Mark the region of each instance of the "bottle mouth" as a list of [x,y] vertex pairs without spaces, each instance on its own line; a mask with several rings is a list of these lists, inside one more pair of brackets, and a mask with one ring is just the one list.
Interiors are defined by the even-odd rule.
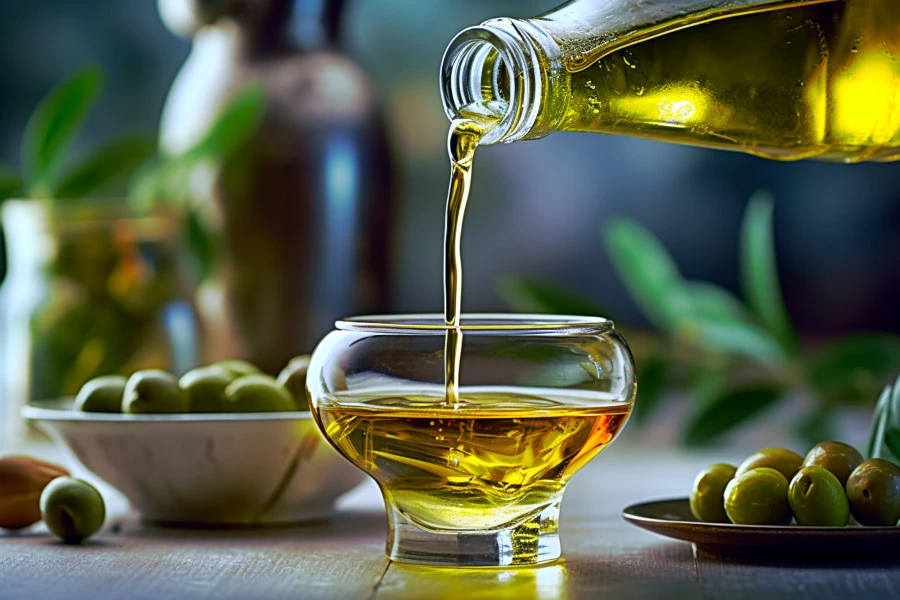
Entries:
[[441,90],[443,106],[448,119],[454,120],[464,112],[476,113],[499,117],[499,124],[484,135],[480,143],[512,142],[524,138],[534,127],[540,114],[544,83],[540,56],[534,42],[526,33],[527,22],[502,18],[488,21],[480,25],[463,30],[450,43],[443,57],[441,69]]

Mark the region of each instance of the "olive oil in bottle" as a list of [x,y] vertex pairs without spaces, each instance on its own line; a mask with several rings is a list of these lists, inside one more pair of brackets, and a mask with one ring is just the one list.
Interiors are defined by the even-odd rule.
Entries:
[[443,99],[448,116],[454,119],[463,106],[491,101],[506,108],[500,123],[481,143],[538,138],[557,130],[627,135],[739,151],[780,160],[815,158],[845,162],[897,160],[900,153],[900,4],[894,0],[791,1],[783,0],[746,0],[726,3],[709,0],[673,0],[663,3],[645,3],[632,0],[575,0],[541,17],[525,20],[495,19],[461,32],[448,47],[443,66]]

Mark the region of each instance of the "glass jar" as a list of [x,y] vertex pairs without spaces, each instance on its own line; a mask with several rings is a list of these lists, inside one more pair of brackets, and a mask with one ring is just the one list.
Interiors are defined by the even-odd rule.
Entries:
[[[390,527],[386,550],[392,560],[432,565],[491,566],[536,564],[560,557],[557,526],[560,500],[571,476],[612,443],[628,419],[636,391],[633,357],[611,322],[600,318],[485,315],[464,316],[459,329],[446,326],[441,315],[426,316],[362,317],[339,322],[314,351],[306,382],[313,413],[326,438],[349,460],[376,480],[384,495]],[[445,338],[452,330],[463,335],[457,404],[445,396]]]
[[179,217],[173,212],[132,213],[122,201],[70,201],[14,200],[3,203],[1,217],[6,234],[9,270],[0,292],[0,420],[13,444],[22,439],[25,428],[18,410],[28,401],[74,395],[85,381],[102,374],[127,374],[142,368],[161,368],[181,373],[198,363],[197,330],[190,297],[191,285],[181,265],[178,239]]

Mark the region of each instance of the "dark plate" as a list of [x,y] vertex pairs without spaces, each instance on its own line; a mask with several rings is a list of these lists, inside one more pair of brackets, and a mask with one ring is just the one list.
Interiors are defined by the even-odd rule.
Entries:
[[722,555],[753,556],[764,558],[787,557],[807,559],[813,557],[843,560],[858,558],[900,556],[900,527],[868,527],[854,526],[842,527],[754,526],[697,522],[692,515],[687,497],[632,505],[622,510],[625,520],[639,527],[667,537],[694,543],[698,550]]

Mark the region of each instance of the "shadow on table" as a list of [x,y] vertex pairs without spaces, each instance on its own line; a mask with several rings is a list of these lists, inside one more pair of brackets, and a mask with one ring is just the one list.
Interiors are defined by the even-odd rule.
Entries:
[[311,541],[373,538],[383,542],[387,532],[386,516],[382,511],[344,511],[327,518],[303,523],[280,525],[267,525],[255,527],[216,527],[161,523],[149,521],[123,523],[118,529],[114,526],[110,531],[136,538],[162,540],[180,538],[189,538],[197,540],[266,540],[286,538]]
[[826,548],[819,551],[807,552],[779,552],[776,548],[764,555],[757,549],[739,554],[726,554],[697,549],[696,558],[699,563],[733,566],[742,566],[802,569],[871,569],[900,568],[900,558],[897,554],[900,548],[886,556],[883,552],[860,552],[851,554],[843,553],[834,548]]

